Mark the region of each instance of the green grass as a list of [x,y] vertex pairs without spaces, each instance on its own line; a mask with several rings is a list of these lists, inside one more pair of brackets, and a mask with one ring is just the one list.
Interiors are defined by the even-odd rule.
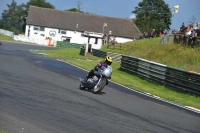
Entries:
[[[155,95],[170,101],[178,103],[182,105],[185,105],[194,107],[200,109],[200,97],[193,96],[186,94],[179,93],[168,88],[158,85],[149,82],[138,77],[119,70],[120,66],[120,63],[115,62],[114,61],[112,65],[113,69],[112,81],[119,83],[130,88],[132,88],[139,91],[151,93],[153,95]],[[61,58],[65,60],[67,62],[88,70],[90,70],[95,66],[98,61],[103,60],[103,58],[95,57],[91,55],[83,56],[79,55],[80,49],[72,48],[63,48],[65,49],[53,50],[47,50],[35,51],[38,53],[46,53],[49,57],[56,58]]]
[[0,133],[9,133],[3,130],[0,130]]
[[188,71],[194,71],[200,73],[200,50],[199,52],[198,48],[191,48],[184,45],[170,43],[163,45],[161,43],[161,38],[157,38],[153,39],[146,39],[130,42],[122,45],[126,48],[124,51],[108,49],[107,46],[105,46],[101,49],[108,52],[115,52],[127,55],[130,55],[139,58],[141,58],[166,65],[184,69]]
[[8,36],[7,36],[0,34],[0,40],[1,40],[14,41],[12,37]]

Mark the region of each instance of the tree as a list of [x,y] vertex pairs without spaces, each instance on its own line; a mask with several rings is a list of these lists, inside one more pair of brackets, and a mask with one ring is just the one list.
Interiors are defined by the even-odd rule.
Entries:
[[22,32],[22,22],[24,18],[24,9],[25,5],[21,4],[23,5],[18,6],[16,2],[13,0],[12,0],[11,4],[7,4],[8,9],[3,11],[2,16],[2,22],[6,23],[3,25],[1,25],[1,27],[7,30],[13,31],[13,32],[17,33]]
[[64,11],[68,11],[75,12],[83,13],[85,12],[81,11],[81,7],[82,3],[81,0],[79,0],[77,3],[77,8],[71,8],[67,10]]
[[77,8],[80,12],[81,11],[81,7],[82,3],[81,0],[79,0],[77,3]]
[[153,29],[157,29],[156,30],[157,33],[165,29],[170,29],[172,14],[169,8],[169,5],[164,2],[164,0],[143,0],[142,2],[138,3],[138,7],[135,7],[135,10],[131,13],[135,13],[136,17],[135,21],[134,21],[138,28],[143,32],[149,32]]
[[84,12],[79,10],[76,8],[71,8],[67,10],[64,11],[68,11],[75,12],[84,13]]
[[196,18],[194,15],[188,20],[188,24],[193,23],[191,24],[195,24]]
[[11,5],[7,4],[8,9],[3,11],[2,16],[1,25],[0,23],[1,28],[12,31],[16,33],[18,33],[24,31],[25,31],[26,19],[26,18],[28,15],[29,6],[31,5],[34,6],[42,7],[55,9],[55,7],[51,4],[45,0],[29,0],[26,4],[16,5],[18,4],[14,1],[16,0],[12,0]]
[[51,4],[48,2],[45,1],[47,0],[29,0],[31,1],[27,2],[26,6],[27,4],[27,9],[31,4],[33,6],[42,7],[55,9],[55,7]]

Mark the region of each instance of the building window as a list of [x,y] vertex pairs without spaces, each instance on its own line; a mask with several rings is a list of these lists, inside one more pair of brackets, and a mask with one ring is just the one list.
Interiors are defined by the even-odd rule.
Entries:
[[67,32],[65,30],[61,30],[59,29],[58,33],[62,34],[66,34]]
[[40,27],[40,31],[45,31],[45,27],[41,26]]
[[63,42],[70,42],[71,37],[62,36],[61,39]]
[[70,39],[72,38],[67,38],[63,39],[63,42],[70,42]]
[[33,29],[37,31],[45,31],[45,27],[42,26],[38,27],[34,26]]
[[81,37],[85,37],[84,32],[82,32],[81,35]]
[[35,27],[34,25],[34,28],[33,26],[34,30],[38,31],[39,29],[39,27]]
[[66,31],[63,31],[62,29],[61,34],[66,34]]
[[70,42],[70,38],[68,38],[67,37],[66,42]]

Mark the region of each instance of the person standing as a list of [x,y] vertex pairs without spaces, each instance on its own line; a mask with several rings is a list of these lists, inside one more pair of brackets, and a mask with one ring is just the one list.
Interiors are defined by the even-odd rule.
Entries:
[[162,36],[162,44],[166,44],[167,42],[167,30],[164,30]]
[[104,46],[107,42],[107,35],[105,33],[103,36],[103,44]]
[[194,47],[196,39],[195,35],[195,31],[193,27],[194,26],[190,26],[190,29],[191,33],[189,34],[188,43],[190,45],[192,46],[190,47]]

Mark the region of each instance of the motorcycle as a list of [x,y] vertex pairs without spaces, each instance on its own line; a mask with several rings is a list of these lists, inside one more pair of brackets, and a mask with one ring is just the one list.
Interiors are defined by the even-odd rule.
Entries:
[[79,86],[80,89],[83,90],[87,88],[88,90],[92,90],[94,94],[100,93],[103,89],[105,86],[106,85],[108,84],[108,80],[109,80],[112,74],[112,69],[109,65],[107,68],[106,66],[103,70],[99,70],[94,72],[94,76],[91,76],[93,77],[87,79],[87,81],[84,81],[84,79],[80,78],[79,79],[81,82]]

